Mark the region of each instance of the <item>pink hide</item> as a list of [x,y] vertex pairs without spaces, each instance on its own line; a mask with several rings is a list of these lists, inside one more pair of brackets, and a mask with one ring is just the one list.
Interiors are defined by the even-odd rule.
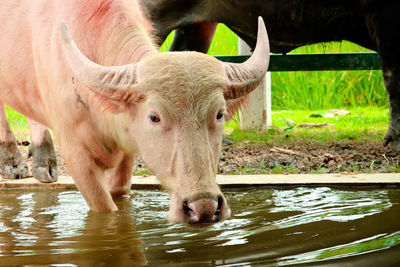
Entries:
[[[223,130],[224,117],[227,113],[229,102],[237,103],[259,83],[268,66],[269,45],[263,21],[259,21],[260,33],[255,55],[243,64],[230,64],[222,63],[210,56],[194,52],[157,53],[150,33],[152,25],[142,16],[139,5],[133,0],[108,0],[90,1],[86,0],[16,1],[3,1],[0,11],[0,100],[43,125],[52,129],[70,173],[92,211],[107,212],[118,210],[112,198],[129,192],[134,155],[139,154],[172,195],[169,218],[174,221],[196,224],[214,223],[229,216],[230,210],[215,180]],[[60,31],[63,20],[65,24],[62,37]]]

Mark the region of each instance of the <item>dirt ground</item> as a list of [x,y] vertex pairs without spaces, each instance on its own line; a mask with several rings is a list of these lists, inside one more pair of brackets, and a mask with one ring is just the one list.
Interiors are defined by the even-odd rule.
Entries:
[[331,173],[354,172],[400,172],[400,166],[399,168],[400,153],[392,153],[389,148],[384,148],[381,143],[341,144],[332,143],[330,144],[309,144],[285,146],[275,146],[245,145],[227,146],[223,147],[220,159],[219,170],[220,174],[240,174],[249,173],[253,174],[268,173]]
[[[224,145],[221,152],[218,168],[218,174],[263,174],[274,173],[278,174],[285,173],[337,173],[360,172],[400,172],[400,153],[392,153],[389,148],[384,148],[381,143],[349,143],[343,144],[332,143],[328,144],[300,144],[279,146],[277,145],[262,145],[246,144]],[[145,164],[138,157],[135,162],[133,173],[135,175],[146,175],[151,174],[146,168]],[[62,159],[58,154],[58,171],[59,175],[69,175]]]
[[[327,173],[362,172],[400,172],[400,153],[392,153],[389,148],[384,148],[381,143],[362,143],[354,144],[350,143],[344,144],[330,143],[332,144],[311,144],[279,146],[275,145],[260,145],[246,144],[224,145],[221,152],[218,170],[218,174],[263,174],[274,173],[278,174],[285,173]],[[144,165],[139,159],[135,164],[134,172],[138,174],[147,172]]]

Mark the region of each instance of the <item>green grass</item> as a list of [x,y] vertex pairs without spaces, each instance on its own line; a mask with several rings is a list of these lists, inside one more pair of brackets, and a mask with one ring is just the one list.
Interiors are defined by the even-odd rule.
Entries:
[[[225,132],[230,134],[228,136],[238,142],[258,143],[261,144],[271,143],[288,144],[301,142],[305,143],[310,142],[341,142],[345,141],[360,142],[364,142],[368,141],[379,142],[382,140],[387,128],[389,118],[387,108],[383,107],[378,107],[370,106],[348,109],[351,114],[344,116],[340,116],[328,117],[327,110],[321,110],[313,111],[309,110],[277,111],[272,111],[272,122],[277,128],[272,128],[265,132],[250,130],[240,130],[237,121],[233,120],[226,123]],[[300,128],[291,126],[292,124],[313,123],[324,123],[326,122],[334,127],[314,128]]]
[[6,111],[9,123],[12,130],[17,139],[22,140],[30,140],[26,118],[22,115],[11,108],[7,106],[6,107]]
[[[388,106],[386,91],[383,84],[382,74],[381,70],[364,70],[362,71],[325,71],[303,72],[274,72],[271,74],[272,108],[276,110],[285,109],[306,109],[313,110],[344,107],[377,106]],[[367,52],[368,50],[352,43],[348,42],[331,42],[333,43],[318,44],[301,47],[290,53],[312,53],[345,52]]]

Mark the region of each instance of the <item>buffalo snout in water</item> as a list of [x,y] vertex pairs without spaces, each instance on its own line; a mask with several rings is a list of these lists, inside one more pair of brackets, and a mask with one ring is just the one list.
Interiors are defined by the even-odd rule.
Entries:
[[198,200],[189,202],[184,202],[184,210],[185,214],[189,217],[189,224],[213,223],[218,221],[218,215],[220,212],[218,206],[218,202],[213,199],[209,199],[203,198]]
[[197,226],[201,227],[210,225],[217,222],[221,221],[229,217],[231,212],[227,204],[225,197],[219,192],[217,193],[209,191],[211,192],[206,192],[198,193],[185,197],[175,212],[170,211],[170,219],[176,222],[189,224],[191,226]]

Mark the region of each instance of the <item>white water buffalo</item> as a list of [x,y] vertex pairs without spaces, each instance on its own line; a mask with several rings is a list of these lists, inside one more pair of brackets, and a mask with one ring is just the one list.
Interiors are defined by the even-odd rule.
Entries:
[[[210,56],[196,52],[178,52],[158,53],[151,36],[151,24],[142,16],[138,4],[132,0],[64,1],[58,0],[46,1],[2,1],[0,12],[0,102],[11,106],[34,121],[39,129],[52,128],[69,172],[92,211],[109,212],[118,210],[112,198],[129,193],[134,154],[140,155],[148,166],[156,175],[171,194],[169,218],[173,221],[195,224],[213,223],[229,216],[230,210],[215,180],[224,121],[238,104],[260,81],[268,66],[269,58],[269,45],[264,23],[259,19],[258,41],[253,57],[241,64],[223,63]],[[0,129],[1,157],[14,153],[10,147],[15,141],[6,120],[2,119]]]

